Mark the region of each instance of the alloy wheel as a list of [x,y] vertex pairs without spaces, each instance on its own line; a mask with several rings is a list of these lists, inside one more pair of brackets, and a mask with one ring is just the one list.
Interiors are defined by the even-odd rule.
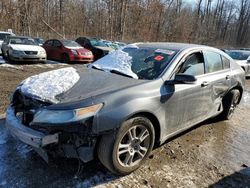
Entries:
[[118,146],[117,153],[118,162],[119,162],[121,166],[126,167],[132,167],[136,165],[144,158],[147,153],[148,149],[150,146],[150,135],[148,130],[145,126],[139,125],[135,125],[129,129],[124,135],[120,141]]

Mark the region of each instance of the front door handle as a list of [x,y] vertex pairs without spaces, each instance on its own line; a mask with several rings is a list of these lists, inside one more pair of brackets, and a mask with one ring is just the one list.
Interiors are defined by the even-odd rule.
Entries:
[[201,85],[201,87],[206,87],[210,84],[208,82],[204,81]]

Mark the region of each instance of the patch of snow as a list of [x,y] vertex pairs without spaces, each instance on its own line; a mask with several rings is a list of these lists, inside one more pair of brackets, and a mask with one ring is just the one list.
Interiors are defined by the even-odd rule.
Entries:
[[6,143],[6,138],[7,136],[5,130],[4,132],[0,132],[0,145],[2,145]]
[[24,69],[23,68],[22,66],[16,66],[9,64],[5,63],[1,63],[3,64],[0,64],[0,67],[8,68],[20,70],[20,69]]
[[0,182],[0,186],[4,186],[8,183],[6,182],[8,181],[4,180]]
[[80,78],[79,74],[77,72],[73,67],[68,67],[70,68],[64,68],[47,72],[36,75],[33,76],[28,78],[21,83],[21,92],[36,99],[51,102],[56,103],[60,102],[56,99],[56,96],[67,91],[73,87],[78,81]]
[[19,157],[26,158],[28,153],[32,151],[32,148],[27,145],[23,144],[18,144],[16,150],[17,148],[17,153],[21,156]]
[[125,52],[121,49],[112,52],[90,65],[90,67],[94,66],[99,69],[101,69],[107,71],[115,70],[121,72],[130,76],[136,79],[138,79],[138,76],[133,72],[131,68],[132,66],[132,57],[126,52]]

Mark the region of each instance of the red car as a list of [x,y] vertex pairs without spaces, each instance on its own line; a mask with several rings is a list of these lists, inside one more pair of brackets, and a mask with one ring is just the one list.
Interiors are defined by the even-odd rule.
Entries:
[[50,39],[52,40],[47,40],[43,45],[43,47],[46,51],[47,55],[47,59],[60,61],[64,63],[74,62],[78,62],[89,63],[93,62],[94,57],[92,53],[92,52],[87,49],[84,48],[74,41],[68,40],[64,40]]

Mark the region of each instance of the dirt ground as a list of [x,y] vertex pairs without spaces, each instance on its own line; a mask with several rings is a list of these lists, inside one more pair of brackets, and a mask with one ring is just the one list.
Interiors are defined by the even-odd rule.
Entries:
[[[250,80],[246,81],[246,90],[241,104],[237,110],[232,120],[220,122],[207,121],[165,143],[165,144],[155,149],[147,161],[145,165],[135,172],[125,177],[118,177],[110,174],[97,160],[84,165],[79,165],[79,161],[70,159],[60,159],[47,164],[30,148],[19,141],[11,137],[4,127],[4,118],[0,119],[0,187],[72,187],[81,188],[97,186],[98,187],[162,187],[183,187],[187,188],[204,187],[226,188],[231,187],[243,188],[250,187],[250,91]],[[63,66],[61,65],[20,65],[22,66],[6,67],[0,66],[0,114],[5,112],[8,102],[8,97],[18,83],[28,76]]]

